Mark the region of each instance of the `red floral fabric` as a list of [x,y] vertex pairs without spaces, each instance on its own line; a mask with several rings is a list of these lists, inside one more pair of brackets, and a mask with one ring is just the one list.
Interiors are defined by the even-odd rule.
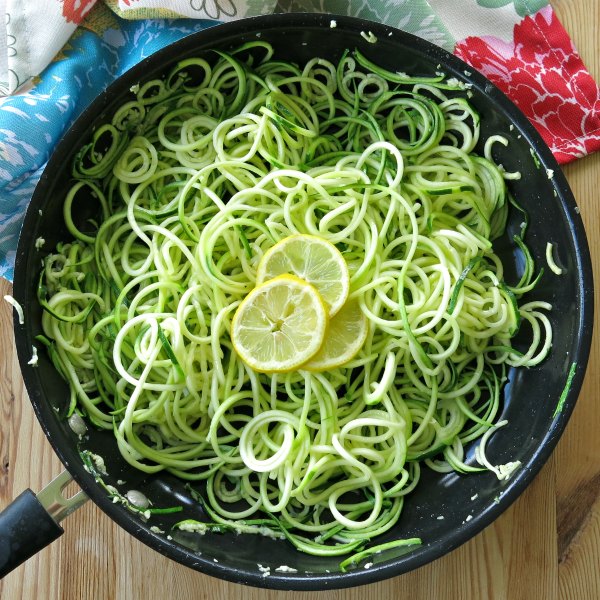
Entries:
[[525,114],[538,130],[560,163],[565,163],[600,149],[600,89],[586,69],[572,42],[550,6],[542,9],[534,15],[525,17],[514,29],[514,40],[511,44],[494,37],[468,37],[455,45],[455,54],[478,70],[506,93]]
[[62,0],[62,13],[66,21],[78,24],[82,21],[85,16],[93,6],[97,0]]

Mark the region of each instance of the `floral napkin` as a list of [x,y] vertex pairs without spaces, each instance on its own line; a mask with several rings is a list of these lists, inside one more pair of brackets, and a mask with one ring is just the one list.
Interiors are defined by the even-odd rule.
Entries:
[[15,252],[22,217],[50,153],[69,125],[103,88],[138,61],[175,40],[219,22],[274,12],[325,12],[358,16],[398,27],[422,37],[461,57],[506,92],[536,126],[560,162],[565,163],[600,149],[600,90],[583,64],[570,39],[546,0],[335,0],[27,0],[0,0],[0,59],[0,276],[12,279]]

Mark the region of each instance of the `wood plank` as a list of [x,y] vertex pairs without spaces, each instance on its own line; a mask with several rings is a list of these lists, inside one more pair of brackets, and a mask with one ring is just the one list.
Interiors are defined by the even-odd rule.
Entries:
[[[557,471],[556,489],[557,505],[557,539],[559,566],[559,599],[600,598],[600,577],[598,573],[600,550],[600,437],[597,432],[600,421],[600,405],[598,401],[600,390],[600,371],[597,367],[600,359],[600,340],[595,335],[585,382],[573,416],[555,452]],[[594,155],[568,165],[565,170],[581,211],[588,235],[596,282],[595,305],[599,306],[600,249],[598,235],[600,220],[600,205],[597,200],[597,191],[600,180],[600,156]],[[584,62],[596,81],[600,81],[600,64],[597,27],[600,22],[600,2],[573,2],[569,0],[554,0],[553,5],[559,17],[571,36]],[[598,316],[594,324],[598,331]]]

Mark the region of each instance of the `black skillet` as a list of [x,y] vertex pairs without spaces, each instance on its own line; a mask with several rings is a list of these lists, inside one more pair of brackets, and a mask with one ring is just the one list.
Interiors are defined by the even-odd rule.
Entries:
[[[58,145],[43,174],[26,215],[16,257],[14,297],[25,309],[25,322],[22,326],[15,317],[15,338],[24,381],[38,419],[61,461],[84,491],[108,516],[153,549],[187,566],[219,578],[257,586],[284,589],[313,590],[360,585],[395,576],[425,564],[456,548],[487,526],[513,502],[537,474],[555,446],[574,407],[584,376],[591,340],[593,313],[593,285],[589,253],[581,218],[567,182],[546,145],[520,111],[488,81],[458,59],[426,41],[381,24],[335,16],[337,27],[331,28],[331,15],[288,14],[254,18],[217,26],[188,37],[147,58],[105,90],[81,116]],[[318,558],[296,552],[287,542],[256,536],[237,537],[234,533],[197,535],[169,533],[173,524],[183,518],[202,518],[202,511],[178,479],[167,474],[147,477],[133,470],[121,458],[111,432],[90,429],[81,444],[62,416],[68,399],[68,389],[42,351],[37,368],[28,365],[40,326],[41,311],[35,297],[41,257],[67,236],[61,213],[64,193],[68,185],[73,154],[114,109],[124,102],[132,85],[163,73],[176,61],[214,48],[227,49],[258,37],[273,44],[279,57],[301,63],[317,55],[337,61],[344,49],[357,47],[368,57],[389,69],[427,75],[440,70],[472,85],[472,101],[481,114],[482,137],[500,133],[511,141],[505,150],[496,145],[496,159],[510,171],[519,170],[523,177],[509,186],[531,217],[530,233],[527,239],[539,266],[544,266],[546,242],[554,242],[564,274],[559,277],[546,272],[534,297],[548,300],[554,307],[551,316],[555,336],[551,356],[537,368],[512,371],[504,393],[503,417],[511,424],[492,437],[487,453],[496,464],[518,459],[524,464],[508,482],[499,482],[493,474],[463,476],[425,472],[416,491],[407,500],[400,522],[378,541],[417,536],[423,538],[422,546],[374,556],[369,570],[362,566],[341,574],[337,558]],[[71,509],[58,505],[49,508],[54,518],[47,514],[49,491],[38,500],[30,490],[0,516],[0,573],[6,572],[63,532],[56,522]],[[128,482],[121,490],[139,489],[157,506],[183,505],[183,514],[154,516],[147,522],[112,500],[83,467],[79,452],[82,446],[102,456],[107,464],[106,483]],[[504,261],[518,271],[518,259],[505,238],[498,245]],[[554,414],[572,362],[578,366],[561,410]],[[511,213],[507,236],[517,232],[522,217]],[[38,236],[46,239],[42,252],[34,246]],[[371,31],[377,42],[369,43],[362,34]],[[257,565],[271,568],[266,578]],[[276,571],[283,564],[297,572]],[[153,533],[152,525],[167,533]]]

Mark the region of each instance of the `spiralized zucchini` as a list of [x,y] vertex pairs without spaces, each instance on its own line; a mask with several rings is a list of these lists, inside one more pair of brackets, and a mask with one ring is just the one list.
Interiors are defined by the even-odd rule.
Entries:
[[[483,467],[466,459],[466,448],[496,426],[507,366],[535,366],[547,355],[553,338],[544,303],[520,301],[536,284],[533,261],[523,241],[526,225],[515,239],[526,266],[519,281],[510,285],[491,242],[504,232],[510,200],[503,172],[491,159],[491,145],[505,138],[490,138],[483,157],[474,152],[479,139],[479,119],[464,90],[440,77],[413,77],[383,70],[358,52],[347,52],[336,65],[317,57],[301,67],[277,59],[268,43],[254,42],[228,53],[216,52],[182,61],[165,77],[133,87],[131,97],[79,152],[72,168],[75,181],[65,199],[64,218],[72,239],[45,258],[39,290],[46,344],[54,363],[71,387],[70,413],[78,411],[99,428],[113,429],[120,452],[128,463],[149,474],[166,470],[190,482],[190,489],[204,504],[207,522],[184,521],[182,529],[226,528],[285,537],[301,551],[328,556],[357,552],[362,559],[366,542],[395,526],[405,498],[418,484],[423,465],[440,472],[468,473],[494,467],[482,456]],[[325,373],[257,374],[241,362],[232,347],[228,329],[237,306],[255,284],[256,267],[263,254],[278,241],[299,232],[329,239],[342,252],[351,273],[350,297],[357,299],[370,324],[363,350],[349,363]],[[522,322],[527,322],[530,345],[519,352],[511,343]],[[81,221],[80,213],[93,210],[95,218]],[[398,540],[383,545],[414,543],[419,540]]]

